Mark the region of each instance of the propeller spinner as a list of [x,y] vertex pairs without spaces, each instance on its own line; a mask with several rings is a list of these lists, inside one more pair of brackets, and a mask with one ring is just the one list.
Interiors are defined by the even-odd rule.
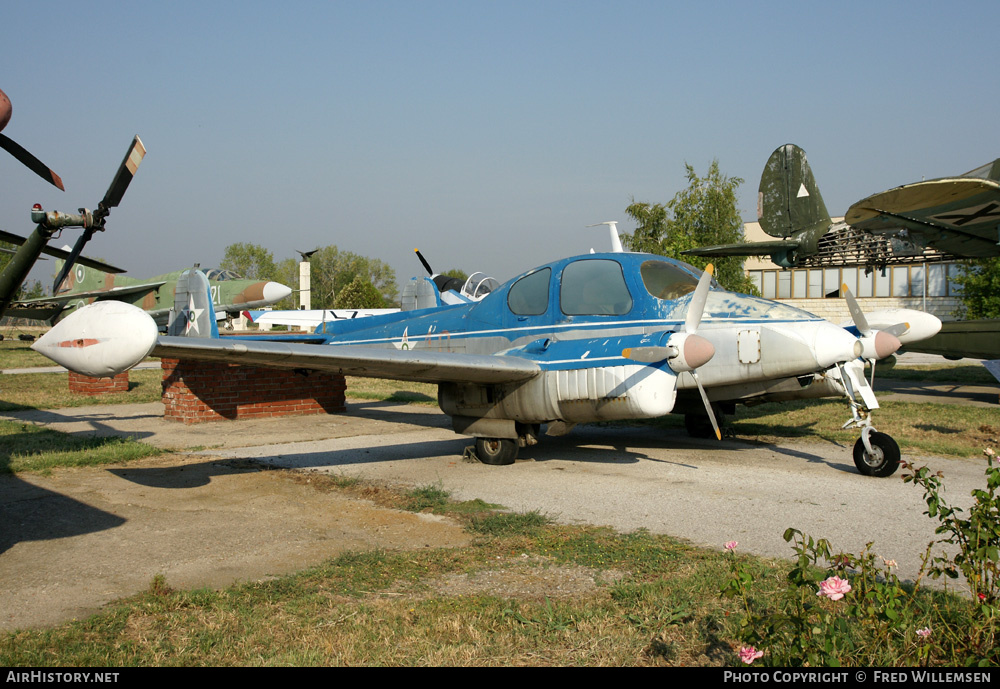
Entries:
[[[45,165],[37,158],[7,136],[0,134],[0,147],[7,151],[26,166],[46,181],[52,184],[61,190],[64,190],[63,183],[59,175]],[[0,130],[3,130],[10,120],[12,112],[12,105],[7,95],[0,89]]]

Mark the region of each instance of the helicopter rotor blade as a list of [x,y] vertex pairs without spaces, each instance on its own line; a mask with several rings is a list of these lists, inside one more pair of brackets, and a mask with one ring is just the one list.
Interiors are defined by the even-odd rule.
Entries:
[[105,208],[117,207],[133,178],[135,173],[146,154],[146,150],[138,135],[136,135],[125,156],[100,205]]
[[106,193],[93,215],[94,222],[92,226],[84,228],[53,285],[53,293],[57,292],[59,286],[68,274],[87,243],[97,231],[103,231],[110,208],[117,207],[131,182],[138,167],[145,155],[146,150],[137,134],[133,140]]
[[59,175],[49,168],[37,158],[21,146],[5,135],[0,134],[0,146],[44,180],[52,184],[61,190],[65,191],[63,183]]

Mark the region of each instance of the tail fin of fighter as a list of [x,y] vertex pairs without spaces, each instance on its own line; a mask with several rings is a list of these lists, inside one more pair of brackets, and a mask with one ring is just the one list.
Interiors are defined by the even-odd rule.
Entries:
[[705,247],[682,252],[686,254],[702,256],[768,256],[777,265],[788,268],[797,265],[800,258],[816,254],[819,239],[833,224],[803,150],[794,144],[786,144],[777,148],[768,159],[761,177],[758,195],[758,220],[762,229],[777,240]]
[[168,318],[167,334],[171,336],[206,338],[218,338],[219,334],[211,294],[210,284],[204,273],[196,269],[190,269],[182,274],[176,283],[174,305]]
[[832,222],[803,149],[793,144],[786,144],[775,150],[767,161],[761,179],[758,194],[758,219],[763,230],[773,237],[792,238],[799,239],[801,249],[808,253],[814,252],[817,239],[828,230]]

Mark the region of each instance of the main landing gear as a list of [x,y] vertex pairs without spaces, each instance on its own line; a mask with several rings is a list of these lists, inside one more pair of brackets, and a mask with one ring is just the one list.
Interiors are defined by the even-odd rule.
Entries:
[[518,439],[476,437],[475,446],[466,448],[465,457],[473,459],[488,465],[509,465],[515,462],[520,447],[537,445],[540,432],[540,425],[517,423],[516,428],[518,435]]

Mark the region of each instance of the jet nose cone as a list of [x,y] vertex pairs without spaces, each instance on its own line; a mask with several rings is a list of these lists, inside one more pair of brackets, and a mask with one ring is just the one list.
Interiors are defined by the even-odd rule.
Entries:
[[281,300],[289,296],[292,292],[291,288],[283,284],[275,282],[267,282],[263,287],[262,291],[264,300],[269,303],[273,303]]

